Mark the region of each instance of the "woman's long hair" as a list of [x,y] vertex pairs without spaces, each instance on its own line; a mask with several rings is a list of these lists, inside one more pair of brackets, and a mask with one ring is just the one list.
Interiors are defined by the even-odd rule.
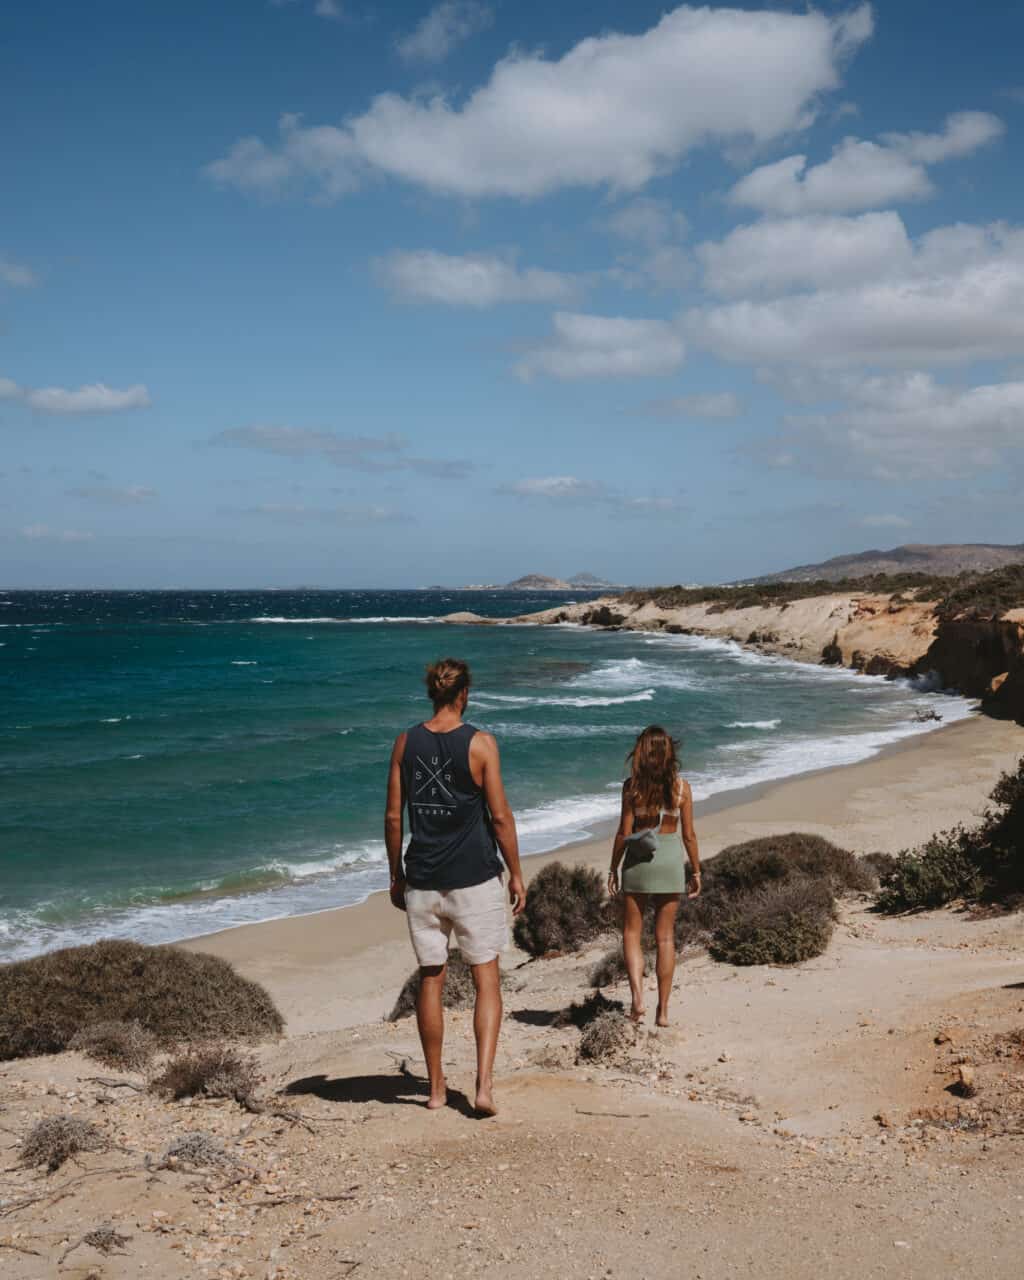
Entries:
[[677,744],[662,726],[650,725],[639,734],[632,750],[626,758],[631,771],[628,787],[634,813],[647,815],[665,808],[675,808],[675,795],[678,771]]

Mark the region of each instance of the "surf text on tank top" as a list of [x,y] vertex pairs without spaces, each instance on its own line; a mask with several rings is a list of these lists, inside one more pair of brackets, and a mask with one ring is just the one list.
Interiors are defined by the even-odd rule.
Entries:
[[480,884],[501,873],[501,864],[482,788],[475,783],[469,765],[469,745],[477,729],[467,722],[446,733],[435,733],[420,723],[407,731],[405,748],[401,765],[411,837],[404,854],[406,880],[410,887],[443,891]]

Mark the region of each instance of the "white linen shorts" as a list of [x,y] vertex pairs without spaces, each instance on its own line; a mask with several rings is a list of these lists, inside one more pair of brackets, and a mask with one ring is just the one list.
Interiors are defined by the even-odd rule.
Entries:
[[422,967],[436,967],[446,964],[450,937],[453,931],[461,956],[471,965],[484,964],[496,958],[509,944],[505,894],[502,877],[498,875],[481,884],[445,891],[407,888],[405,898],[408,927],[417,962]]

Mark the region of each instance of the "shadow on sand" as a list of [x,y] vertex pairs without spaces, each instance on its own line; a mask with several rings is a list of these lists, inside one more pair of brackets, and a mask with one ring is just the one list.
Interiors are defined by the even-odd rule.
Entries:
[[[328,1102],[354,1104],[377,1102],[394,1105],[425,1106],[428,1089],[428,1081],[406,1070],[399,1074],[380,1074],[330,1078],[321,1074],[290,1081],[281,1092],[287,1095],[314,1095]],[[448,1106],[468,1118],[480,1118],[465,1094],[461,1091],[448,1087]]]

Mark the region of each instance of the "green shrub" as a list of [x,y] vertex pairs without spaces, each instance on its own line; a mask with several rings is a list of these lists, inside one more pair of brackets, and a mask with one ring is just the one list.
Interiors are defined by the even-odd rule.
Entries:
[[77,1032],[97,1022],[136,1022],[164,1045],[216,1037],[248,1039],[281,1032],[284,1020],[265,989],[240,976],[229,963],[217,957],[168,946],[150,946],[122,940],[109,940],[53,952],[0,967],[0,1060],[57,1052],[66,1049]]
[[795,875],[785,881],[773,883],[734,898],[730,907],[714,929],[708,943],[709,954],[716,960],[737,965],[776,964],[795,964],[821,954],[826,949],[832,933],[835,905],[833,894],[827,880]]
[[879,882],[896,867],[897,861],[895,856],[887,852],[875,851],[863,856],[862,860],[874,873]]
[[1024,898],[1024,757],[1015,771],[1002,774],[990,794],[991,804],[978,826],[967,830],[962,825],[934,836],[916,850],[902,852],[882,877],[877,902],[879,911],[894,913],[940,907],[956,900],[978,901],[1018,908]]
[[111,1067],[123,1070],[140,1070],[146,1067],[157,1051],[159,1044],[156,1037],[138,1022],[106,1021],[89,1024],[77,1031],[69,1041],[68,1047]]
[[[452,948],[449,953],[442,1000],[444,1007],[453,1010],[460,1010],[473,1007],[475,1003],[475,987],[471,967],[463,958],[457,948]],[[416,1001],[420,984],[420,972],[417,968],[406,980],[386,1021],[398,1021],[415,1013]],[[507,985],[506,975],[501,973],[501,984],[503,988]]]
[[554,861],[540,870],[528,887],[524,912],[515,921],[514,938],[517,945],[532,956],[541,956],[551,951],[566,952],[577,951],[609,928],[610,921],[602,876],[599,871],[580,865],[570,867]]
[[961,827],[935,835],[916,851],[905,851],[897,855],[894,866],[881,877],[877,906],[882,912],[892,914],[909,911],[934,909],[960,899],[976,899],[982,890],[982,881],[972,847],[972,836]]

